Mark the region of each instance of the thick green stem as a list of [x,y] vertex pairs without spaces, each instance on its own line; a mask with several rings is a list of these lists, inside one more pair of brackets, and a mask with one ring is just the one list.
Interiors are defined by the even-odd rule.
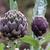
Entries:
[[9,41],[10,48],[8,49],[11,50],[15,50],[15,48],[14,41]]
[[18,10],[17,1],[15,0],[16,1],[12,0],[9,0],[10,4],[10,9],[13,10]]

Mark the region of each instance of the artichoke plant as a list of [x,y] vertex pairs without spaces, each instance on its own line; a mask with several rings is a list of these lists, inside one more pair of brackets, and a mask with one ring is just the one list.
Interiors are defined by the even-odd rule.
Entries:
[[45,17],[46,9],[47,5],[47,1],[45,0],[36,0],[33,13],[33,19],[32,23],[31,28],[34,33],[35,36],[36,34],[36,37],[42,36],[45,32],[46,33],[48,26],[48,22],[46,18]]
[[[0,17],[0,36],[2,40],[5,45],[5,49],[6,50],[6,48],[8,48],[10,50],[14,50],[15,49],[14,44],[14,40],[16,40],[22,37],[25,37],[23,36],[27,34],[27,29],[28,25],[26,17],[23,15],[25,14],[23,14],[19,11],[18,10],[17,4],[16,0],[9,0],[10,8],[10,10],[5,13],[3,17]],[[16,42],[18,42],[17,40]],[[16,8],[17,8],[17,9],[16,10]],[[3,41],[4,40],[6,41]],[[13,41],[12,42],[12,40],[13,40]],[[9,47],[7,47],[7,46],[8,46]]]

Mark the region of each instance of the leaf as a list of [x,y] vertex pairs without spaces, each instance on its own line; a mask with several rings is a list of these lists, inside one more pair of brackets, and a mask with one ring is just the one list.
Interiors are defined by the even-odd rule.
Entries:
[[40,45],[44,44],[45,42],[49,42],[50,40],[50,33],[49,33],[43,37],[45,38],[43,39],[42,39],[39,41]]
[[0,43],[0,50],[4,50],[5,45],[2,43]]
[[30,36],[26,36],[22,38],[21,37],[21,41],[26,42],[24,43],[29,43],[31,45],[36,49],[38,50],[39,46],[39,44],[38,40],[33,39],[32,36],[28,35]]
[[48,33],[45,37],[46,42],[47,41],[50,41],[50,33]]

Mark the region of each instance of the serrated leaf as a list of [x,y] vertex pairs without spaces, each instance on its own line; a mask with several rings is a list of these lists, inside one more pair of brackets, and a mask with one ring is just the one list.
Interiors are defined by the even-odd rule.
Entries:
[[22,38],[21,37],[21,41],[26,42],[24,43],[28,43],[38,50],[39,46],[39,44],[38,40],[33,39],[32,36],[26,36]]

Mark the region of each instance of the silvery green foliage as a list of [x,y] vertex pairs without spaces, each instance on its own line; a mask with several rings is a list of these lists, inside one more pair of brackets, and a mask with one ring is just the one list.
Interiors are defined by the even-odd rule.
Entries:
[[0,31],[4,33],[2,34],[6,37],[11,38],[15,38],[22,37],[27,33],[27,29],[28,25],[26,17],[19,11],[13,10],[9,10],[6,14],[5,12],[5,16],[2,18],[0,18],[1,19],[0,22]]
[[33,9],[33,15],[34,17],[32,18],[39,16],[37,17],[41,16],[39,17],[45,16],[46,11],[47,7],[47,0],[36,0],[35,5]]

